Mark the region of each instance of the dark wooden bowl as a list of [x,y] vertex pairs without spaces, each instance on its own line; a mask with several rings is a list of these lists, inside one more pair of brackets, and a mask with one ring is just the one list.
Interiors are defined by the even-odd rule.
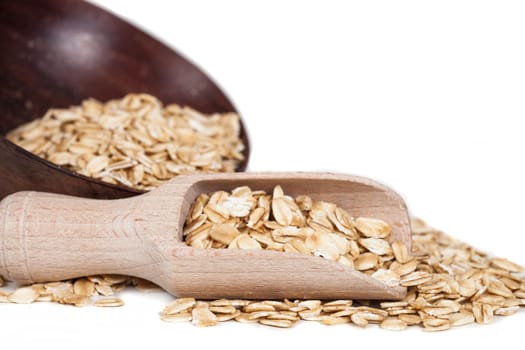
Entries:
[[[77,105],[86,98],[93,97],[103,101],[121,97],[130,92],[146,92],[157,96],[162,102],[188,105],[206,113],[236,111],[231,102],[217,86],[200,70],[174,51],[128,23],[103,10],[88,3],[76,0],[25,0],[21,1],[0,1],[0,136],[0,199],[9,194],[23,190],[36,190],[96,198],[119,198],[134,195],[142,191],[98,181],[59,167],[20,148],[3,137],[9,131],[22,124],[42,116],[48,108]],[[245,128],[241,124],[241,136],[246,148],[244,152],[245,160],[238,165],[237,171],[242,171],[246,168],[249,155],[249,144]]]

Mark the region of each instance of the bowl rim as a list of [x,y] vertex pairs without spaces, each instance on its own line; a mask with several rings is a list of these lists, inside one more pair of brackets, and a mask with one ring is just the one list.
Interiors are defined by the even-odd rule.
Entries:
[[7,146],[11,148],[16,152],[25,156],[33,161],[38,162],[54,170],[59,171],[67,175],[75,177],[91,182],[101,185],[109,187],[114,189],[128,192],[132,194],[140,194],[148,191],[138,189],[124,185],[114,184],[84,175],[74,171],[61,166],[45,159],[27,150],[6,138],[5,136],[2,136],[2,140]]

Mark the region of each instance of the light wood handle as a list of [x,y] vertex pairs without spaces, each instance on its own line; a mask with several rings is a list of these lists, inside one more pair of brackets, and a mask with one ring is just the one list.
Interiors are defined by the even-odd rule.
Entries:
[[26,283],[67,279],[80,276],[105,273],[125,274],[137,266],[155,266],[157,262],[164,261],[163,254],[176,243],[179,220],[178,213],[168,207],[163,210],[156,202],[158,198],[146,195],[131,198],[115,200],[96,200],[39,192],[19,192],[5,198],[0,204],[0,274],[10,280]]

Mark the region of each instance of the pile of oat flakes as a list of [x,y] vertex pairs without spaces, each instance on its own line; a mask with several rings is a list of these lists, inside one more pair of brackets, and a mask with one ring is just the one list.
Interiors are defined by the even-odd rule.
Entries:
[[244,146],[240,137],[240,119],[237,113],[227,113],[206,115],[186,106],[171,104],[164,106],[156,97],[146,94],[129,94],[122,98],[103,103],[93,99],[84,100],[81,105],[63,109],[51,109],[41,118],[20,126],[6,135],[6,139],[51,162],[81,174],[110,183],[146,190],[155,188],[177,175],[198,172],[233,172],[243,157]]
[[312,200],[309,196],[301,195],[295,199],[284,194],[282,187],[276,185],[271,196],[264,191],[252,191],[248,186],[236,187],[232,192],[218,191],[210,195],[202,194],[197,197],[188,215],[184,232],[184,241],[194,248],[260,249],[312,255],[335,261],[368,274],[389,285],[400,285],[399,264],[390,264],[395,256],[403,263],[408,262],[408,252],[405,246],[399,242],[389,243],[391,227],[382,220],[361,217],[354,220],[348,212],[333,203]]

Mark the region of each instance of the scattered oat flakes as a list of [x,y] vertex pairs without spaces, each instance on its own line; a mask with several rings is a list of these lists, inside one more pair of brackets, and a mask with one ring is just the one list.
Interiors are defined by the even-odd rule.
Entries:
[[87,296],[92,296],[95,290],[95,284],[91,281],[89,279],[81,278],[82,279],[77,279],[73,285],[73,290],[76,295]]
[[424,331],[433,332],[446,330],[450,328],[451,326],[450,321],[446,320],[447,319],[433,318],[429,318],[423,321],[423,323]]
[[87,296],[79,294],[68,294],[54,300],[59,303],[72,305],[78,307],[82,307],[87,306],[91,304],[91,300],[89,296]]
[[192,323],[197,326],[200,327],[204,327],[213,326],[217,324],[218,322],[217,318],[214,313],[210,311],[207,307],[197,307],[192,310]]
[[262,319],[258,320],[259,323],[270,326],[282,328],[290,328],[294,323],[293,321],[282,319],[270,319],[264,318],[266,319]]
[[406,323],[398,318],[397,318],[390,317],[385,319],[381,322],[380,327],[387,330],[399,331],[403,330],[407,327],[407,323]]
[[12,303],[22,304],[26,304],[34,302],[39,296],[39,293],[34,289],[30,286],[25,286],[27,287],[22,287],[15,290],[15,291],[11,293],[7,296],[7,300]]
[[175,314],[187,311],[187,310],[192,308],[196,303],[196,300],[193,298],[179,298],[169,304],[163,309],[162,314],[164,315],[168,315]]
[[349,323],[351,322],[349,317],[329,316],[325,316],[325,317],[321,319],[321,323],[325,325],[336,325],[340,324]]
[[169,314],[162,314],[161,316],[161,320],[168,322],[187,322],[192,320],[192,314],[188,312],[183,312],[185,313]]
[[96,301],[95,301],[93,305],[99,307],[119,307],[124,305],[124,302],[119,298],[107,298],[103,299],[100,299]]

